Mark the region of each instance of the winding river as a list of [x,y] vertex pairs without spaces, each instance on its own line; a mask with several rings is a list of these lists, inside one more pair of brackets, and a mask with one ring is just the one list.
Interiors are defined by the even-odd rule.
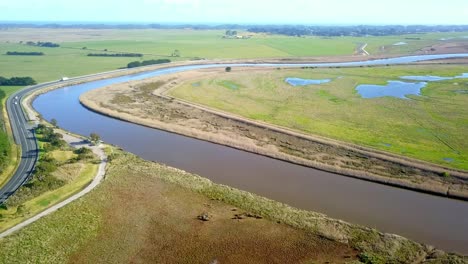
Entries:
[[[228,185],[286,203],[298,208],[320,212],[350,222],[376,228],[382,231],[399,234],[417,241],[433,245],[445,250],[468,254],[468,202],[459,201],[410,191],[350,178],[301,166],[190,138],[117,120],[92,112],[81,106],[78,99],[81,94],[87,91],[112,84],[135,80],[198,68],[223,67],[236,65],[221,64],[217,65],[198,65],[175,67],[91,82],[58,89],[39,96],[33,103],[33,107],[48,120],[55,118],[63,129],[87,136],[92,132],[98,133],[105,142],[121,146],[125,150],[136,154],[145,159],[159,162],[207,177],[215,182]],[[468,57],[468,53],[454,55],[435,55],[415,56],[358,62],[315,64],[241,64],[245,66],[261,67],[272,66],[276,67],[295,66],[302,67],[380,65],[400,63],[408,63],[423,60],[456,57]]]

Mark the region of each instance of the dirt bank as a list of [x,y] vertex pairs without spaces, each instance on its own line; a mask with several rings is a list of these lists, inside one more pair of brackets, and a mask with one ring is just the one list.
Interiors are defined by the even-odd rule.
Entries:
[[[80,97],[80,101],[88,108],[112,117],[228,146],[303,165],[362,179],[400,187],[459,199],[468,200],[468,176],[467,172],[452,170],[424,162],[311,135],[307,135],[268,124],[257,122],[166,96],[165,92],[183,82],[187,82],[193,79],[217,74],[225,69],[204,69],[133,82],[120,84],[88,92]],[[236,68],[237,71],[253,71],[247,68]],[[269,69],[258,69],[258,71],[266,71]]]
[[423,48],[417,52],[415,53],[418,54],[448,54],[463,53],[467,53],[468,51],[468,41],[458,41],[454,42],[440,43]]

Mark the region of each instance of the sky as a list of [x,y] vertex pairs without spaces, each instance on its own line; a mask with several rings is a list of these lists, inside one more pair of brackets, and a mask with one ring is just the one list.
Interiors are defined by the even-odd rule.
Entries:
[[324,24],[335,25],[358,24],[432,24],[468,24],[468,0],[298,0],[160,0],[15,0],[0,0],[0,21],[39,21],[62,22],[69,21],[80,22],[113,22],[176,23],[236,23],[245,24],[249,23],[258,24]]

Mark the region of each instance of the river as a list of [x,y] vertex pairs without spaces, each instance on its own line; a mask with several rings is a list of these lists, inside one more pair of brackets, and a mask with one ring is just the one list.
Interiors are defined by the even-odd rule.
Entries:
[[[335,218],[358,224],[376,228],[385,232],[395,233],[445,250],[468,254],[468,203],[461,201],[429,195],[350,178],[301,166],[222,146],[110,118],[90,111],[80,105],[78,98],[84,92],[112,84],[199,68],[237,66],[230,64],[221,65],[205,65],[176,67],[80,84],[55,90],[39,96],[33,103],[33,107],[47,120],[54,118],[58,121],[59,126],[74,133],[88,135],[92,132],[98,133],[105,142],[117,145],[145,159],[159,162],[191,172],[210,179],[217,183],[224,184],[264,196],[299,208],[323,213]],[[306,66],[312,67],[329,66],[350,66],[403,63],[460,55],[429,55],[397,58],[382,60],[349,63],[305,64],[253,64],[241,64],[245,66],[263,67]],[[460,56],[468,57],[468,53]]]

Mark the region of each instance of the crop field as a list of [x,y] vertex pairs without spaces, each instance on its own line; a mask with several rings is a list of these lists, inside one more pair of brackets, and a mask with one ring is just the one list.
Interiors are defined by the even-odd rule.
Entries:
[[[385,84],[390,80],[399,80],[400,76],[415,75],[433,75],[454,77],[467,72],[466,66],[446,65],[413,65],[403,66],[316,69],[278,69],[253,71],[233,68],[232,71],[209,77],[198,77],[184,83],[169,92],[173,96],[252,119],[266,122],[308,133],[336,139],[427,161],[453,168],[468,169],[468,144],[465,138],[468,133],[468,95],[468,79],[459,79],[431,82],[421,90],[421,96],[411,95],[408,100],[392,97],[362,98],[354,88],[359,84]],[[294,87],[284,81],[289,77],[295,77],[307,79],[332,79],[329,83],[317,85],[299,86]]]
[[[441,42],[441,38],[468,36],[468,33],[438,33],[382,37],[336,37],[332,38],[312,37],[291,37],[240,32],[239,35],[252,35],[251,39],[223,39],[224,31],[216,30],[97,30],[71,29],[12,29],[0,31],[0,62],[1,74],[6,77],[19,76],[31,76],[39,82],[55,80],[65,76],[76,76],[118,69],[125,66],[132,61],[164,58],[168,58],[174,61],[200,59],[246,59],[280,57],[330,56],[353,55],[357,47],[364,43],[368,43],[367,51],[374,55],[411,54],[424,47]],[[111,57],[87,57],[87,53],[105,52],[140,53],[145,56],[139,58]],[[61,45],[57,48],[39,47],[26,45],[26,41],[50,41]],[[8,56],[4,54],[9,51],[30,52],[43,52],[45,56]],[[175,50],[179,50],[181,57],[170,57]],[[400,47],[392,44],[403,41],[409,43]]]

